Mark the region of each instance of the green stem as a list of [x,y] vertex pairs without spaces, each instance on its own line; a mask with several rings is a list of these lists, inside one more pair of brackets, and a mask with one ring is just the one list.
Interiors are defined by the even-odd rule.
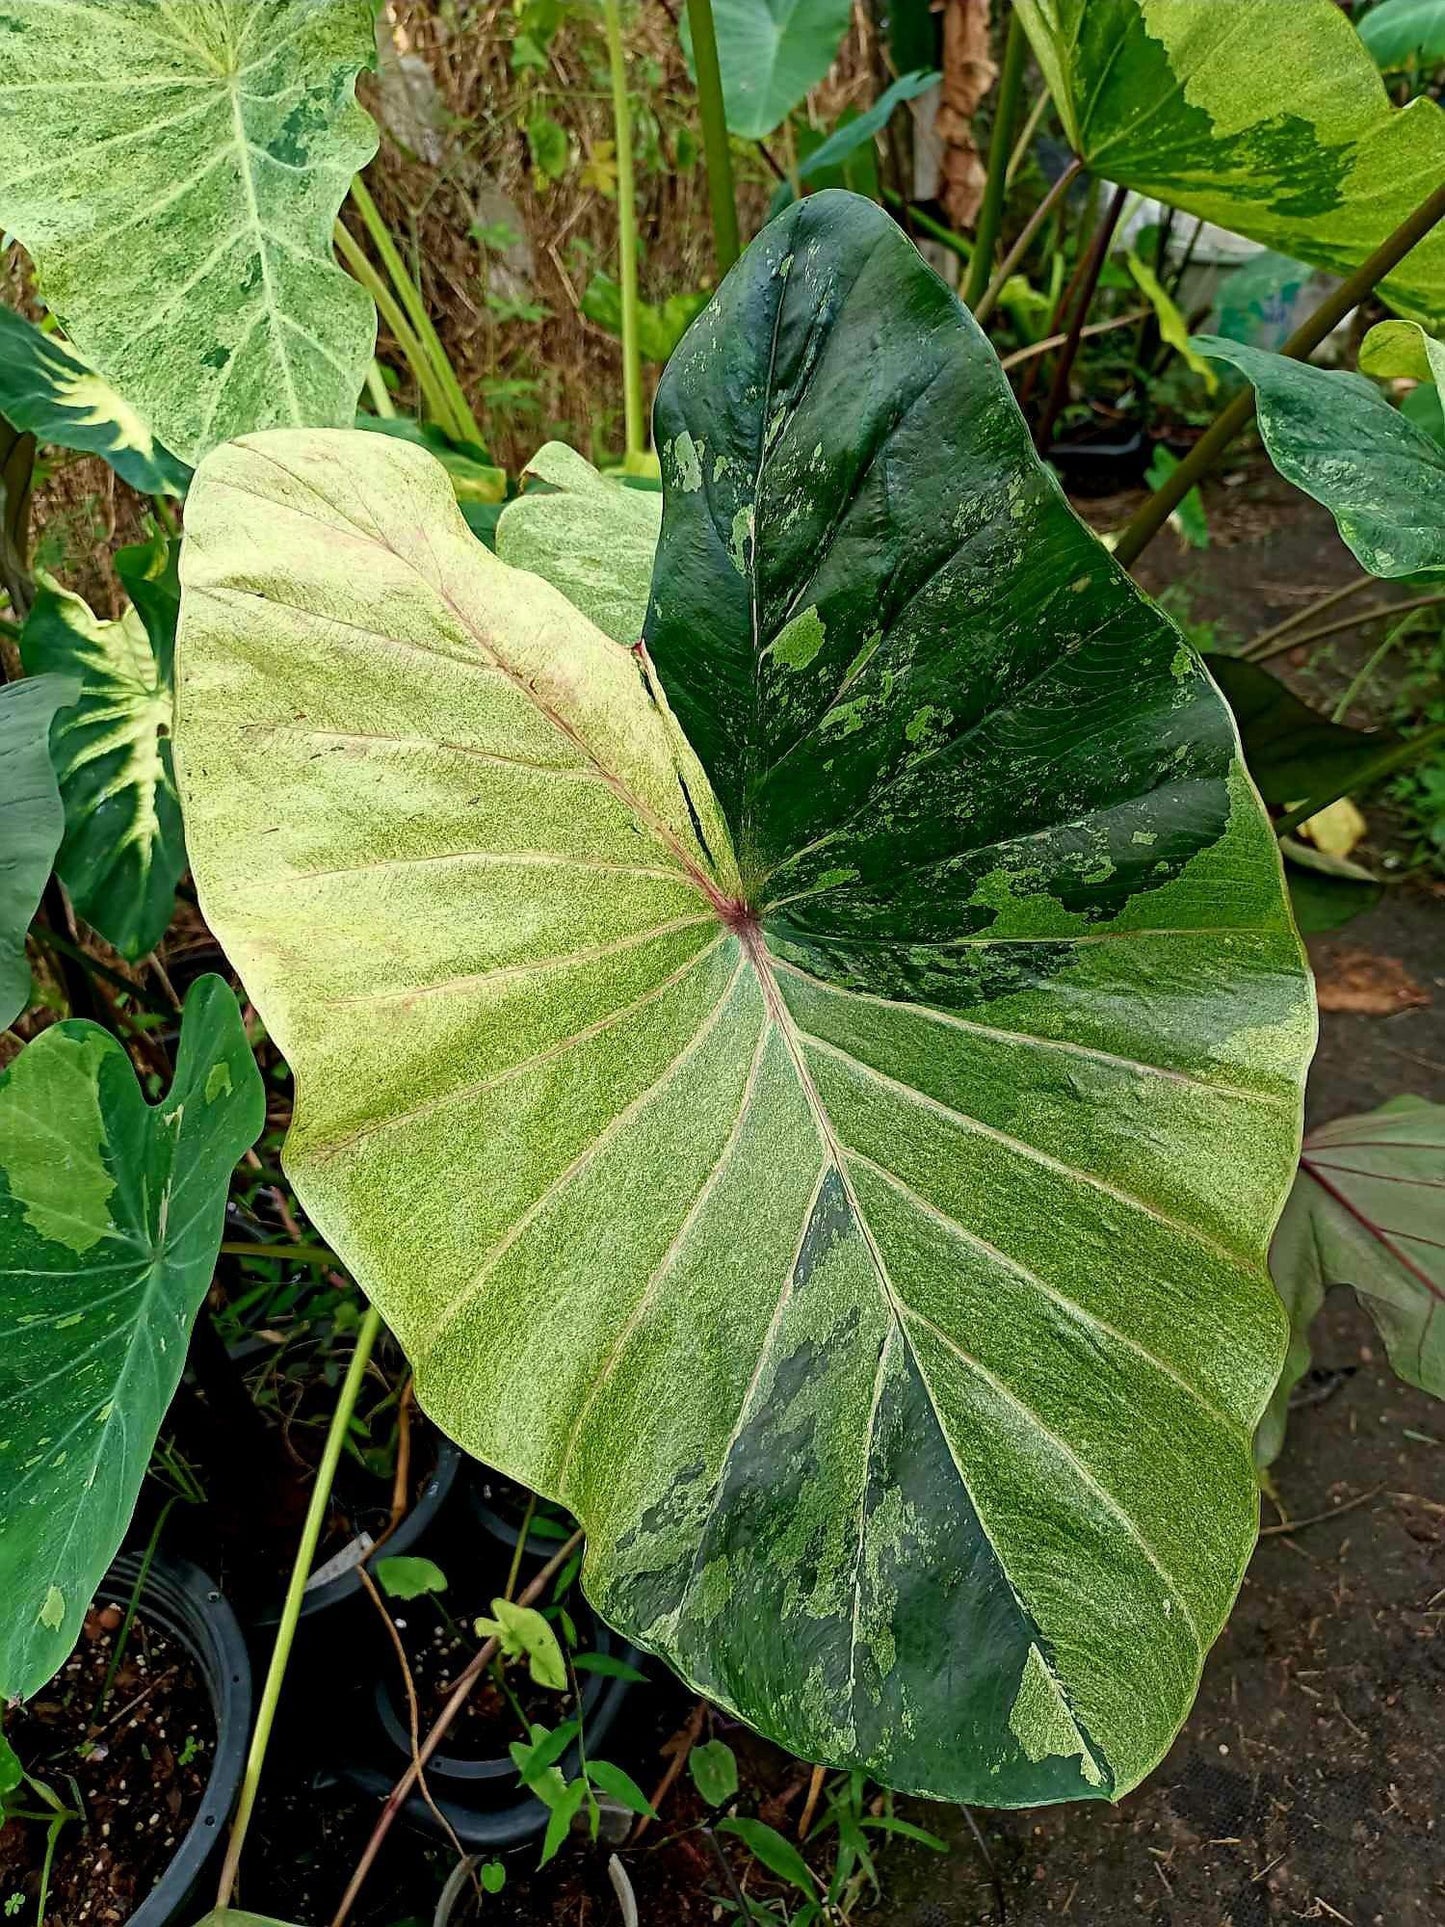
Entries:
[[338,219],[333,230],[334,242],[352,275],[370,294],[392,334],[418,387],[421,407],[428,417],[450,433],[452,420],[448,398],[440,386],[435,371],[418,338],[403,314],[394,296],[350,231]]
[[612,89],[617,176],[625,442],[624,466],[631,470],[646,461],[646,434],[638,328],[637,231],[631,119],[619,0],[602,0]]
[[422,294],[406,268],[392,238],[360,175],[352,180],[351,199],[361,215],[370,238],[392,282],[449,404],[449,430],[456,438],[481,444],[482,436],[454,370],[431,321]]
[[1252,648],[1244,653],[1245,659],[1255,662],[1263,662],[1283,653],[1392,616],[1402,616],[1445,603],[1445,593],[1435,593],[1401,602],[1377,604],[1363,611],[1302,632],[1292,632],[1276,639],[1269,647],[1262,649]]
[[1445,740],[1445,722],[1421,732],[1357,768],[1353,773],[1337,785],[1302,804],[1276,821],[1273,827],[1277,838],[1287,837],[1302,824],[1343,796],[1360,792],[1412,763],[1428,749]]
[[1023,164],[1051,101],[1050,89],[1045,85],[1035,100],[1013,149],[1006,171],[1006,184],[1011,185]]
[[234,1892],[241,1854],[254,1807],[286,1669],[339,1461],[381,1321],[375,1308],[369,1306],[358,1332],[356,1346],[335,1407],[298,1546],[253,1731],[238,1806],[218,1887],[217,1908],[228,1908]]
[[730,146],[711,0],[687,0],[698,95],[698,102],[718,275],[724,275],[739,258],[740,240]]
[[240,1241],[224,1241],[219,1248],[220,1255],[248,1258],[261,1258],[308,1265],[329,1269],[345,1269],[335,1253],[322,1246]]
[[[1279,351],[1289,358],[1306,360],[1325,339],[1445,216],[1445,186],[1444,182],[1305,320]],[[1208,473],[1256,412],[1256,396],[1252,385],[1247,385],[1127,525],[1115,549],[1115,559],[1128,568],[1159,532],[1190,490]]]
[[504,1597],[509,1601],[513,1598],[537,1502],[537,1495],[533,1491],[529,1496],[514,1548],[504,1593]]
[[1388,630],[1383,640],[1371,654],[1344,691],[1331,712],[1331,720],[1337,724],[1343,724],[1354,705],[1371,681],[1380,664],[1418,623],[1418,614],[1408,616]]
[[386,387],[379,362],[373,357],[367,369],[366,384],[373,408],[380,419],[394,419],[396,412]]
[[1241,657],[1252,658],[1257,650],[1265,647],[1279,637],[1306,626],[1314,619],[1373,585],[1378,578],[1365,573],[1342,588],[1333,591],[1255,636],[1239,650]]
[[1027,254],[1040,228],[1067,192],[1083,168],[1083,162],[1075,157],[1039,203],[973,310],[975,320],[983,326],[995,307],[1004,288]]
[[1029,44],[1017,9],[1012,14],[1000,80],[988,159],[986,183],[975,234],[975,248],[962,294],[965,305],[972,309],[985,290],[992,268],[993,257],[1001,226],[1015,118],[1021,94]]
[[1041,455],[1047,454],[1056,422],[1069,396],[1071,379],[1087,316],[1123,209],[1128,190],[1121,186],[1116,189],[1097,228],[1087,257],[1077,302],[1043,410],[1035,429],[1035,445]]

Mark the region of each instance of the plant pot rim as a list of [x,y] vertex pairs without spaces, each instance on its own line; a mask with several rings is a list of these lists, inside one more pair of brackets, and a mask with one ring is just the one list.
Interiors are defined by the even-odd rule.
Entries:
[[[241,1782],[251,1722],[252,1678],[245,1638],[236,1615],[214,1580],[191,1562],[156,1553],[137,1600],[140,1615],[178,1640],[199,1669],[215,1722],[215,1750],[201,1804],[165,1871],[126,1922],[126,1927],[167,1927],[180,1915],[209,1858],[220,1843]],[[130,1600],[143,1559],[137,1552],[117,1557],[97,1591],[96,1599],[125,1606]]]

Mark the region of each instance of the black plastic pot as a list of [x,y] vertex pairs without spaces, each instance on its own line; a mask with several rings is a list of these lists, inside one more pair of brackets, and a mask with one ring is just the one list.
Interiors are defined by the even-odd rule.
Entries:
[[[216,1745],[209,1777],[200,1808],[161,1879],[131,1915],[125,1927],[166,1927],[183,1917],[186,1904],[221,1839],[239,1788],[248,1743],[252,1706],[251,1670],[244,1637],[233,1610],[215,1585],[196,1565],[156,1556],[139,1595],[138,1612],[146,1622],[161,1627],[185,1649],[202,1678],[215,1721]],[[125,1606],[131,1598],[142,1560],[138,1554],[126,1554],[116,1560],[96,1593],[99,1601]]]
[[[507,1517],[494,1502],[494,1486],[511,1484],[500,1475],[478,1464],[466,1485],[466,1503],[474,1519],[503,1550],[510,1560],[520,1537],[520,1524]],[[534,1522],[523,1555],[523,1563],[540,1565],[553,1556],[563,1542],[561,1538],[537,1536]]]
[[[458,1445],[438,1433],[437,1459],[432,1475],[396,1532],[387,1539],[381,1557],[401,1556],[411,1551],[433,1525],[455,1485],[463,1457]],[[317,1616],[360,1596],[363,1587],[357,1569],[358,1562],[325,1583],[309,1587],[303,1596],[301,1615],[303,1622],[313,1622]],[[255,1615],[256,1626],[270,1629],[279,1621],[282,1603],[278,1598]]]
[[1149,464],[1152,449],[1142,428],[1096,438],[1055,441],[1048,450],[1048,458],[1058,471],[1067,492],[1084,497],[1109,495],[1139,484]]

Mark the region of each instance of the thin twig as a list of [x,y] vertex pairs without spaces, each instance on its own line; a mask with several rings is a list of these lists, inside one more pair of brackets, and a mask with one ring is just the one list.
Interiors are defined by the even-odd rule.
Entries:
[[[678,1778],[700,1734],[707,1711],[707,1703],[700,1698],[695,1704],[684,1727],[680,1730],[672,1756],[653,1793],[650,1804],[655,1811],[660,1811],[663,1802]],[[637,1845],[651,1824],[651,1815],[641,1815],[637,1821],[627,1843],[629,1847]]]
[[407,1701],[410,1750],[420,1793],[461,1860],[466,1861],[466,1851],[451,1825],[433,1798],[419,1756],[419,1711],[414,1679],[398,1629],[363,1561],[356,1568],[364,1589],[381,1616],[396,1655],[401,1672]]
[[1086,319],[1127,197],[1127,189],[1121,185],[1113,193],[1095,234],[1088,254],[1082,284],[1068,332],[1057,363],[1049,393],[1035,431],[1035,446],[1042,454],[1048,450],[1055,424],[1068,398],[1071,378]]
[[[1002,369],[1007,370],[1040,357],[1063,345],[1068,338],[1066,333],[1056,333],[1003,357],[1000,363]],[[1090,338],[1132,325],[1151,311],[1147,308],[1138,308],[1120,316],[1086,325],[1080,332],[1080,340]]]
[[1256,635],[1245,646],[1240,654],[1249,655],[1288,632],[1307,625],[1312,619],[1323,615],[1343,601],[1371,586],[1378,579],[1365,573],[1342,588],[1337,589],[1310,603],[1289,617]]
[[1365,610],[1300,633],[1291,633],[1277,639],[1264,649],[1253,643],[1241,653],[1246,660],[1259,663],[1297,647],[1302,647],[1358,627],[1445,603],[1445,593],[1437,593],[1397,602],[1376,604]]
[[821,1763],[813,1766],[810,1777],[807,1796],[798,1821],[797,1836],[800,1842],[806,1839],[815,1817],[823,1786],[826,1769]]
[[998,1916],[998,1927],[1007,1927],[1007,1907],[1002,1881],[982,1831],[970,1807],[962,1804],[961,1809],[988,1873]]
[[1368,1490],[1332,1508],[1294,1520],[1285,1519],[1279,1524],[1261,1527],[1259,1537],[1289,1535],[1311,1526],[1328,1521],[1366,1504],[1383,1490],[1383,1486],[1378,1484]]
[[[436,1751],[500,1647],[495,1636],[485,1641],[460,1675],[448,1699],[419,1748],[416,1757],[393,1786],[330,1925],[341,1927],[348,1917],[394,1821],[423,1770]],[[583,1540],[581,1529],[572,1535],[522,1592],[518,1604],[532,1605]]]
[[974,308],[974,319],[983,326],[993,311],[1004,288],[1027,254],[1043,224],[1083,170],[1083,160],[1075,157],[1039,202]]

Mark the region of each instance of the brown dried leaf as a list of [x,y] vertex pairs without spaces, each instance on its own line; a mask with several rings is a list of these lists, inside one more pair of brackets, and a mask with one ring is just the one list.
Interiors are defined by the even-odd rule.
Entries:
[[1316,961],[1317,1002],[1321,1011],[1365,1015],[1387,1015],[1431,1004],[1432,994],[1413,979],[1399,959],[1353,946],[1322,950]]

